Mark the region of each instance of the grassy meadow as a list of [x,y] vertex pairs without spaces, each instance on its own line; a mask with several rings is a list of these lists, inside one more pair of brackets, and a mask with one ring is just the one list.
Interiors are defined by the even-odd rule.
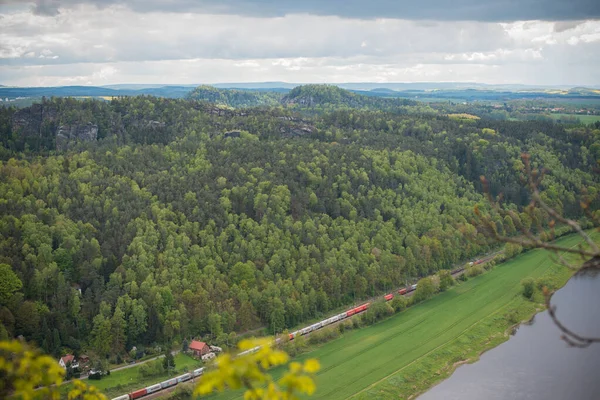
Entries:
[[[110,399],[130,392],[139,389],[152,385],[192,370],[198,368],[201,363],[187,355],[179,353],[174,356],[176,369],[176,372],[169,374],[165,373],[159,376],[145,377],[141,376],[139,369],[140,364],[134,367],[124,369],[113,372],[100,380],[91,380],[85,381],[89,384],[95,386]],[[61,392],[66,395],[67,392],[73,388],[71,383],[61,386]]]
[[[521,280],[527,277],[542,278],[557,287],[563,285],[571,275],[572,271],[555,263],[550,253],[542,250],[532,250],[498,266],[491,271],[474,278],[405,311],[375,325],[346,333],[341,337],[297,358],[301,360],[314,357],[320,360],[321,368],[316,378],[317,392],[310,398],[321,399],[388,399],[408,398],[422,392],[435,383],[449,376],[455,367],[466,360],[475,360],[482,351],[494,347],[508,339],[507,329],[516,323],[531,316],[540,309],[540,304],[525,299],[522,295]],[[574,246],[580,242],[580,237],[571,235],[556,242],[563,246]],[[242,398],[241,392],[218,394],[218,398]]]
[[575,118],[579,119],[580,122],[584,124],[591,124],[597,121],[600,121],[600,115],[595,115],[573,114],[557,113],[548,114],[555,120],[557,120],[567,118]]

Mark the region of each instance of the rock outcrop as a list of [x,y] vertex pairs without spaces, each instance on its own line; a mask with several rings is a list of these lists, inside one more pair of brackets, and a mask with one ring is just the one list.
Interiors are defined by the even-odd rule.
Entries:
[[42,136],[42,126],[55,123],[57,119],[57,111],[52,107],[47,106],[44,104],[33,104],[32,106],[20,109],[13,114],[11,123],[13,132],[17,132],[21,135],[27,137]]
[[89,122],[86,124],[62,125],[58,127],[56,137],[56,149],[60,151],[68,148],[73,142],[82,142],[97,141],[98,126]]

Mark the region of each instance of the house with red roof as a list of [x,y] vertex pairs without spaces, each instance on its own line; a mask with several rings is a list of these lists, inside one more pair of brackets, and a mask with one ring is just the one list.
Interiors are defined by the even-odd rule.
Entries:
[[70,354],[63,356],[59,361],[59,365],[65,369],[67,368],[68,363],[71,363],[71,365],[75,364],[75,359],[74,355]]
[[201,357],[201,356],[210,352],[210,348],[206,343],[194,340],[193,339],[189,346],[189,350],[191,350],[195,356]]

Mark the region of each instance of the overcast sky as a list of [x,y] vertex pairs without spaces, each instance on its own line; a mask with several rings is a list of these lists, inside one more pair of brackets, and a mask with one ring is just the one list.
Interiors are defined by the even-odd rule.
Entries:
[[520,83],[536,85],[600,85],[600,0],[367,0],[246,0],[40,0],[31,2],[0,0],[0,84],[25,86],[98,85],[121,83],[168,83],[172,84],[276,81],[299,82],[408,82],[441,81],[495,83]]

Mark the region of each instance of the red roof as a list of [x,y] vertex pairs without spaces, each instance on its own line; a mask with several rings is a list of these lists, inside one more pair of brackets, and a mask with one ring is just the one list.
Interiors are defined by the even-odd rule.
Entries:
[[72,362],[74,359],[74,355],[70,354],[63,356],[61,359],[65,365],[69,362]]
[[208,349],[208,347],[206,343],[194,340],[193,340],[189,346],[189,349],[197,351],[203,351],[204,349]]

